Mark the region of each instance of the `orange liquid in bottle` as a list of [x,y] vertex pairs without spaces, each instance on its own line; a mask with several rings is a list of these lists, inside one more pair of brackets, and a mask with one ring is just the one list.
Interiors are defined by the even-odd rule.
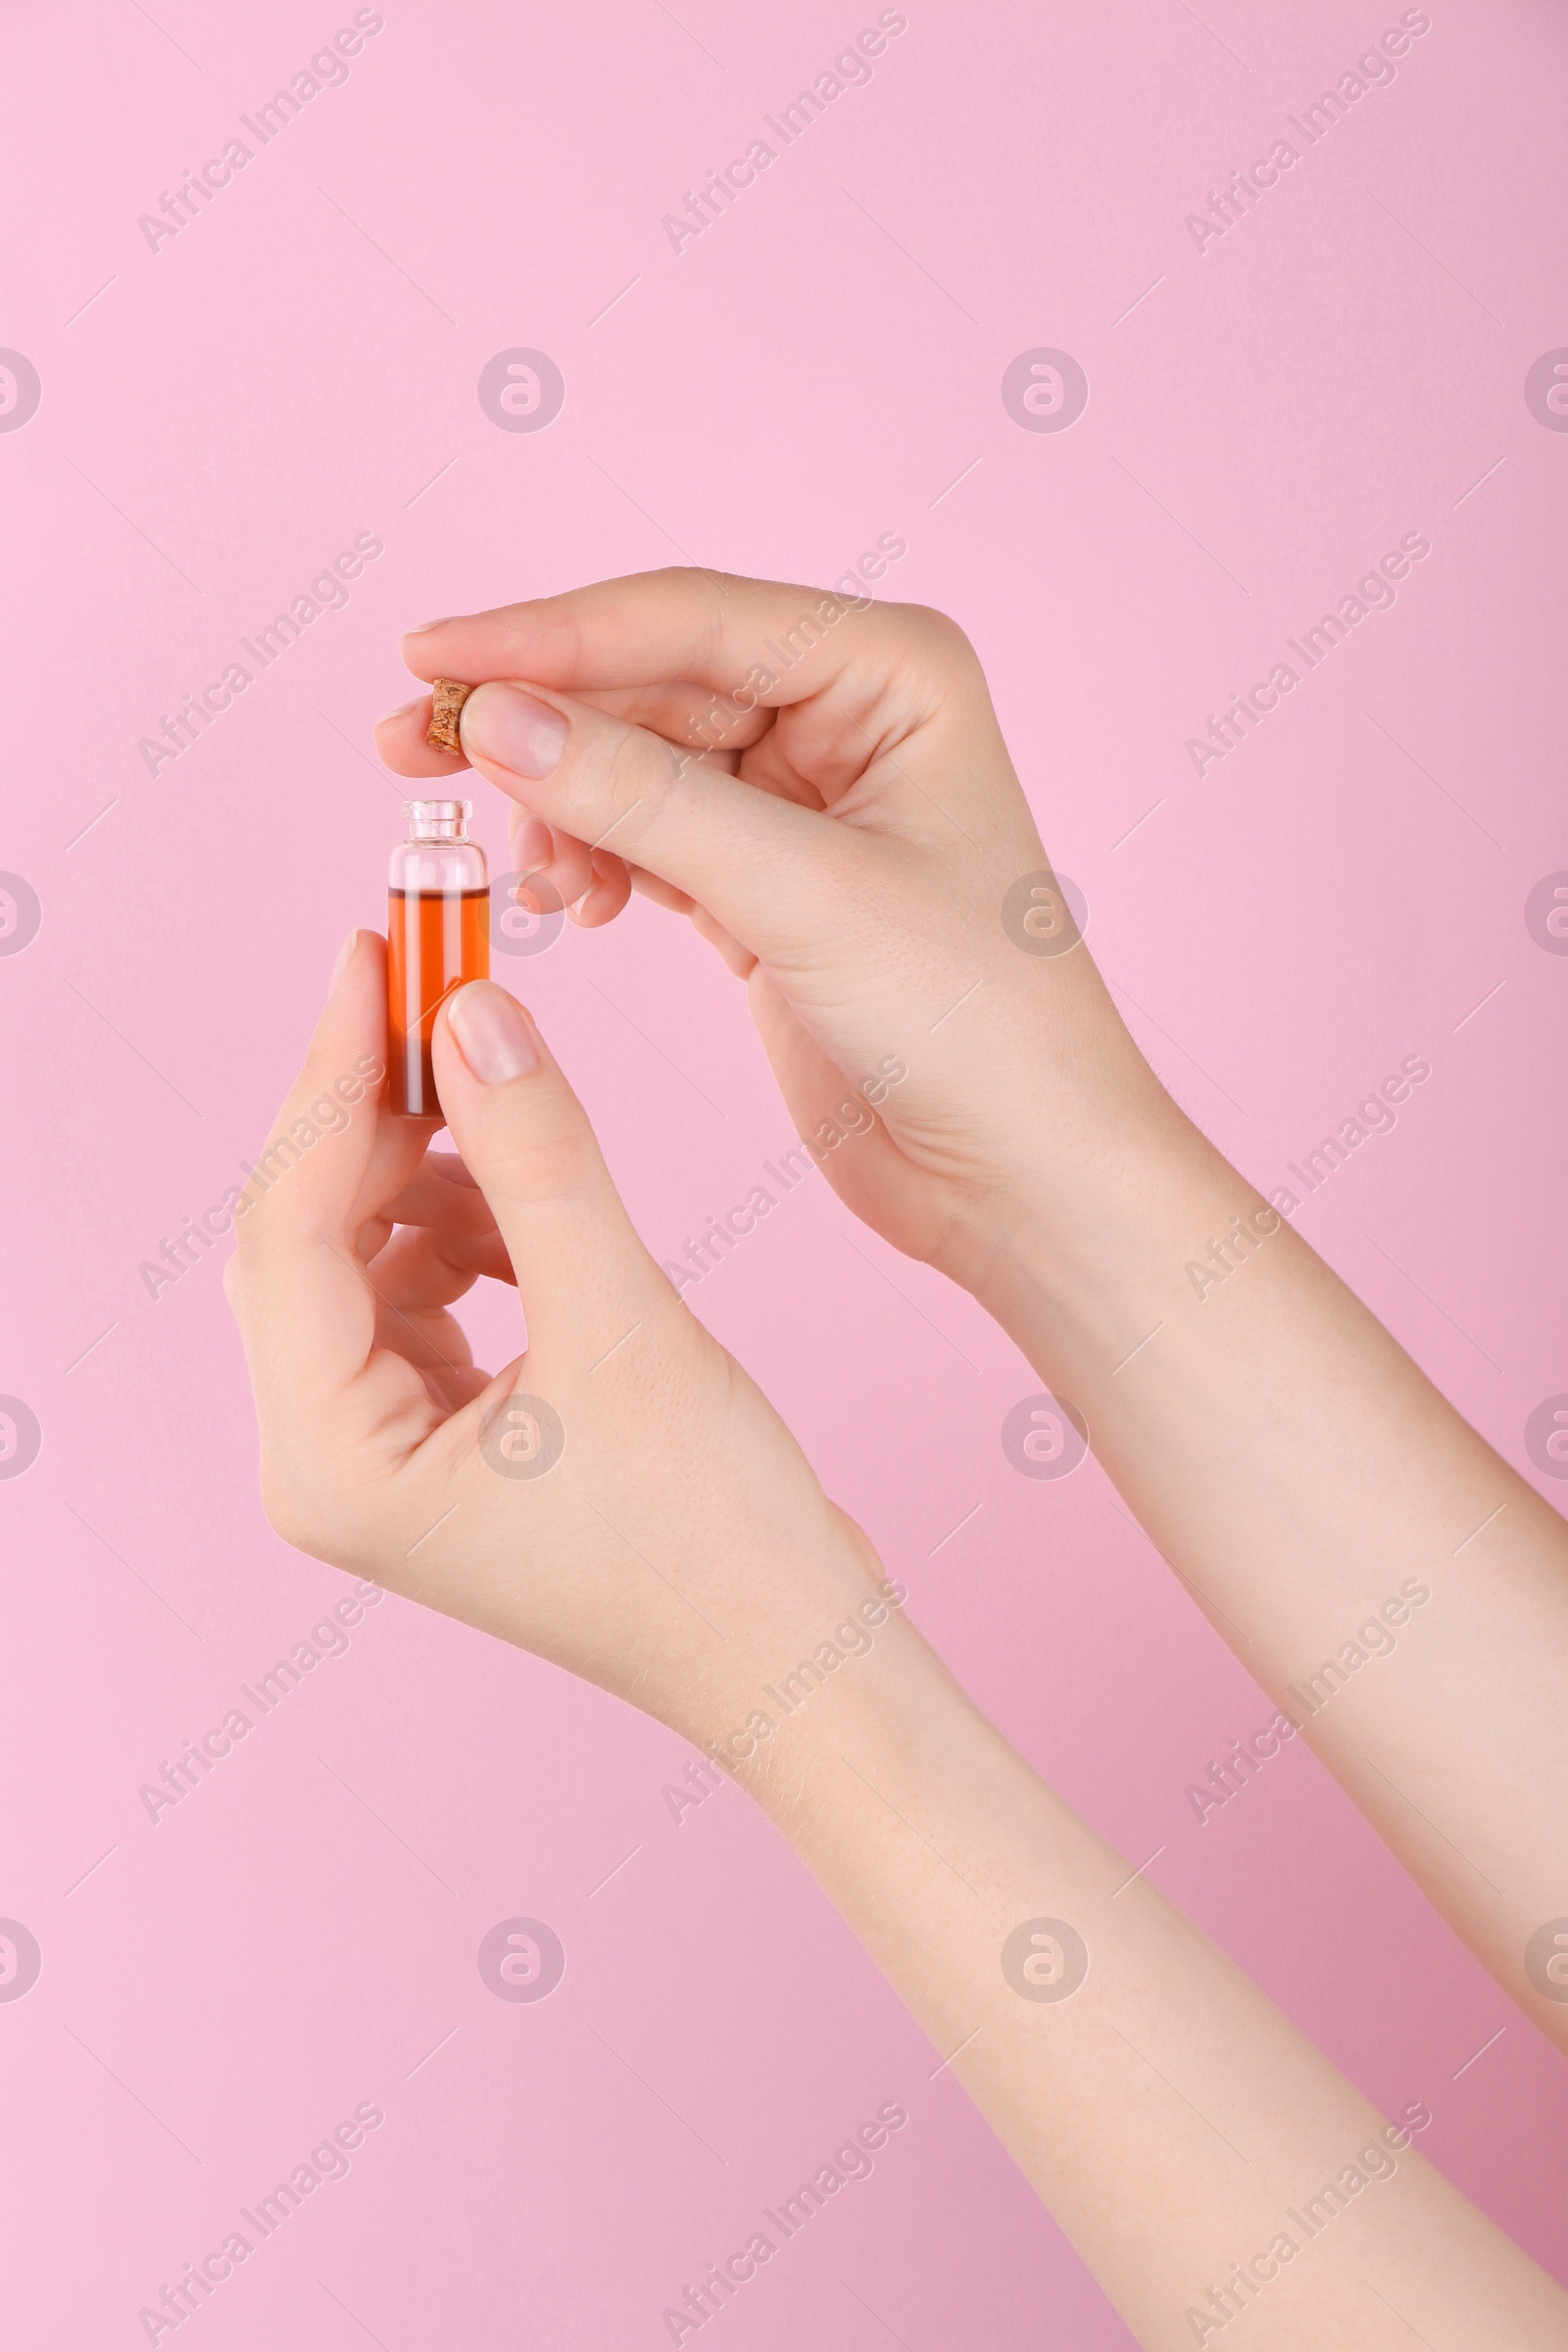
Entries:
[[483,888],[450,893],[388,891],[389,1105],[395,1114],[440,1118],[431,1056],[432,1030],[442,1000],[466,982],[489,977],[489,889]]

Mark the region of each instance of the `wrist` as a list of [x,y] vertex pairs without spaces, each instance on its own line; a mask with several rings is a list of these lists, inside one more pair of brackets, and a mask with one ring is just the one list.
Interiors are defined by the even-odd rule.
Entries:
[[890,1627],[901,1622],[907,1589],[887,1571],[860,1527],[816,1489],[808,1542],[776,1547],[764,1541],[751,1553],[744,1607],[739,1611],[712,1603],[715,1639],[670,1680],[675,1704],[653,1710],[729,1776],[745,1784],[765,1770],[770,1747],[805,1709],[810,1721],[829,1711],[820,1695],[862,1679],[865,1662],[888,1643]]
[[1124,1105],[1070,1151],[1041,1125],[1021,1152],[1018,1179],[992,1202],[986,1226],[971,1252],[975,1278],[966,1287],[1043,1371],[1117,1361],[1159,1320],[1177,1313],[1192,1289],[1189,1268],[1235,1220],[1261,1206],[1258,1195],[1161,1091],[1156,1101]]
[[[872,1652],[777,1720],[772,1734],[734,1774],[898,1983],[904,1934],[893,1925],[901,1915],[919,1918],[928,1936],[942,1918],[962,1946],[964,1972],[988,1970],[1008,1930],[1031,1911],[1088,1918],[1126,1879],[1126,1866],[1071,1814],[978,1709],[902,1609],[892,1614]],[[894,1948],[882,1948],[891,1926]]]
[[987,1136],[977,1157],[987,1180],[974,1185],[954,1217],[940,1254],[941,1269],[980,1298],[999,1274],[1025,1253],[1037,1278],[1057,1282],[1067,1296],[1096,1290],[1115,1275],[1148,1218],[1149,1172],[1176,1167],[1210,1149],[1169,1096],[1126,1030],[1092,965],[1072,976],[1088,1001],[1038,1007],[1026,1018],[1013,1007],[986,1075]]
[[912,1714],[923,1664],[937,1661],[905,1617],[907,1589],[874,1562],[838,1608],[799,1613],[790,1623],[749,1642],[745,1673],[727,1678],[720,1701],[707,1708],[697,1745],[776,1818],[792,1799],[811,1759],[841,1746],[850,1727],[875,1715],[896,1723]]

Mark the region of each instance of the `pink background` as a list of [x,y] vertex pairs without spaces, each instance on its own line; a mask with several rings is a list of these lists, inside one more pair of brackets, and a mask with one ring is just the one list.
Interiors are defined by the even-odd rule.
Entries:
[[[0,858],[43,902],[39,936],[0,965],[7,1102],[0,1386],[38,1414],[43,1452],[0,1496],[4,1524],[0,1909],[38,1936],[43,1975],[0,2019],[9,2267],[3,2332],[37,2348],[144,2342],[136,2314],[364,2100],[385,2125],[189,2322],[209,2348],[632,2347],[668,2341],[659,2312],[885,2100],[907,2105],[908,2129],[714,2324],[733,2348],[1120,2347],[1127,2334],[926,2043],[771,1832],[730,1788],[674,1822],[661,1793],[686,1760],[666,1733],[544,1666],[391,1598],[179,1806],[149,1822],[136,1791],[324,1614],[340,1582],[270,1535],[257,1505],[250,1398],[214,1254],[152,1300],[137,1271],[263,1140],[348,925],[376,922],[398,794],[368,754],[369,722],[405,694],[395,632],[416,620],[673,561],[831,581],[886,532],[908,543],[882,589],[952,611],[975,639],[1054,857],[1089,897],[1091,944],[1172,1090],[1265,1187],[1409,1054],[1434,1075],[1300,1213],[1300,1226],[1511,1460],[1532,1407],[1568,1384],[1560,1234],[1565,964],[1526,931],[1526,894],[1568,859],[1561,799],[1564,440],[1526,409],[1525,370],[1567,337],[1561,124],[1568,35],[1546,0],[1435,0],[1430,33],[1235,228],[1199,251],[1183,221],[1399,17],[1397,7],[1159,1],[982,10],[908,0],[906,32],[710,230],[673,252],[660,220],[876,16],[870,4],[748,11],[723,0],[562,11],[391,0],[353,67],[155,253],[137,220],[353,17],[348,5],[90,2],[7,12],[4,211],[33,233],[10,258],[0,337],[39,369],[43,404],[0,448],[11,710]],[[1430,2103],[1428,2154],[1563,2277],[1564,2075],[1298,1745],[1201,1829],[1183,1789],[1265,1710],[1089,1463],[1060,1484],[1016,1476],[998,1432],[1035,1377],[966,1300],[855,1228],[815,1176],[690,1298],[772,1395],[971,1689],[1044,1773],[1246,1965],[1376,2101]],[[511,968],[587,1099],[640,1227],[662,1257],[746,1191],[790,1134],[733,983],[685,927],[638,903],[619,924]],[[1240,751],[1197,777],[1183,742],[1408,531],[1433,553]],[[136,746],[362,531],[384,544],[351,593],[156,778]],[[538,2006],[497,2001],[474,1965],[480,1936],[514,1913],[556,1928],[567,1975]],[[1020,431],[998,391],[1007,363],[1036,345],[1073,353],[1092,394],[1069,432]],[[479,369],[512,345],[552,355],[567,398],[547,431],[501,432],[477,405]],[[491,1362],[513,1347],[500,1298],[474,1309]]]

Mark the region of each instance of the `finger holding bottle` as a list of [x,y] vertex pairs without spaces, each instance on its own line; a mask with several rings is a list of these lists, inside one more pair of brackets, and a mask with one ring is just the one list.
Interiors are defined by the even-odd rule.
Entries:
[[[772,1655],[858,1604],[868,1589],[863,1540],[832,1505],[766,1401],[683,1305],[633,1231],[579,1104],[527,1013],[492,982],[475,982],[447,998],[433,1029],[432,1055],[440,1107],[462,1155],[426,1155],[431,1123],[394,1114],[373,1084],[347,1120],[284,1166],[244,1216],[229,1294],[241,1323],[259,1410],[264,1500],[275,1528],[298,1546],[522,1645],[620,1693],[703,1741],[727,1730]],[[336,984],[277,1130],[283,1135],[335,1070],[384,1054],[385,955],[372,935],[362,933]],[[477,1278],[514,1274],[522,1314],[514,1360],[497,1374],[473,1366],[452,1308]]]
[[[566,829],[552,829],[515,801],[508,816],[511,847],[517,870],[544,880],[560,899],[570,920],[582,927],[594,927],[612,918],[625,903],[630,886],[624,862],[612,852],[592,853],[588,844]],[[432,739],[432,697],[427,694],[399,708],[376,730],[377,745],[390,767],[412,778],[431,780],[432,795],[438,788],[433,779],[451,779],[467,771],[467,760],[460,750],[449,749]]]

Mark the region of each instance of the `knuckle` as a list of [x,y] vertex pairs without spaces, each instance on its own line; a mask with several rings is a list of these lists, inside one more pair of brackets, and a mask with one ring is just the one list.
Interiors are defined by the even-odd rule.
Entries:
[[607,747],[606,772],[613,806],[629,808],[648,791],[651,777],[656,778],[667,770],[672,772],[674,763],[666,758],[673,747],[629,722],[618,722]]
[[296,1550],[331,1564],[341,1564],[347,1556],[344,1539],[354,1515],[318,1476],[303,1476],[274,1460],[264,1461],[261,1484],[264,1513],[274,1534]]
[[282,1541],[301,1552],[317,1557],[324,1557],[324,1518],[312,1499],[274,1473],[264,1473],[262,1494],[264,1513],[271,1529]]
[[957,622],[938,609],[912,604],[892,608],[904,621],[912,639],[930,654],[961,666],[978,665],[978,658],[971,642]]
[[252,1259],[257,1253],[267,1223],[267,1196],[258,1186],[250,1189],[245,1196],[246,1203],[242,1214],[236,1214],[233,1228],[236,1241],[236,1258]]

